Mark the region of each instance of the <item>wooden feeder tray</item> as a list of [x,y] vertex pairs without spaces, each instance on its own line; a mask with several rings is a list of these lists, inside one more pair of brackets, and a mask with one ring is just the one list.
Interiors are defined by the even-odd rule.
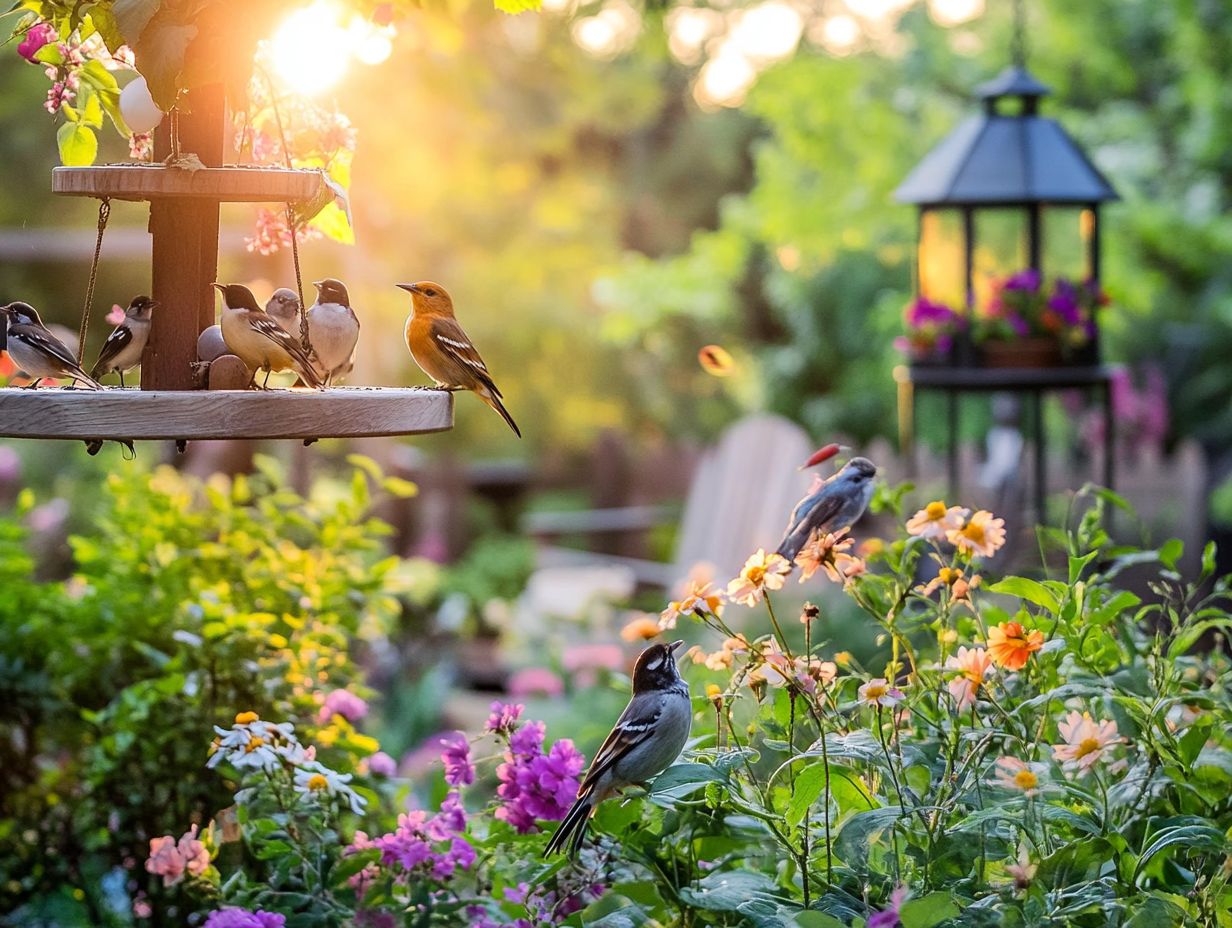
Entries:
[[306,389],[196,391],[156,391],[114,388],[99,390],[58,388],[0,389],[0,437],[41,439],[126,440],[201,440],[238,438],[309,439],[333,437],[372,437],[445,431],[452,427],[454,401],[450,392],[428,388],[337,387],[323,392]]
[[133,164],[85,167],[58,167],[53,169],[52,190],[56,194],[137,201],[167,198],[199,199],[223,202],[280,202],[313,200],[320,193],[323,182],[319,171],[245,166],[228,166],[190,170],[160,165]]

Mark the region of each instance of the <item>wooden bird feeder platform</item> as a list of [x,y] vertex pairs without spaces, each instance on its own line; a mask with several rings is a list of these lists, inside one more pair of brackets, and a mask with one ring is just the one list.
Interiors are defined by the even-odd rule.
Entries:
[[[140,389],[0,389],[0,437],[101,440],[168,439],[172,440],[357,437],[434,433],[452,428],[453,402],[449,392],[423,388],[332,388],[324,392],[306,389],[272,390],[201,389],[214,378],[203,376],[197,353],[198,335],[215,322],[215,292],[210,286],[217,278],[219,207],[221,202],[267,202],[285,205],[313,201],[321,195],[324,182],[320,172],[271,167],[223,166],[226,131],[224,92],[221,85],[193,89],[177,123],[179,151],[195,154],[203,166],[194,170],[160,164],[129,164],[53,169],[52,188],[56,194],[149,202],[152,245],[151,296],[159,303],[142,360]],[[154,161],[163,161],[172,154],[171,117],[155,131]]]

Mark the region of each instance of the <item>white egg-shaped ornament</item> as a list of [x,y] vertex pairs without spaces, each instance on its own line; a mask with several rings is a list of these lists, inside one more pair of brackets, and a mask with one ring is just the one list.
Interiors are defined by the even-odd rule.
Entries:
[[229,352],[219,325],[215,324],[210,326],[203,330],[198,339],[197,346],[198,360],[206,362],[211,362]]
[[139,76],[127,84],[121,91],[119,104],[122,116],[130,130],[137,134],[144,134],[153,131],[162,121],[164,114],[156,105],[150,93],[145,77]]

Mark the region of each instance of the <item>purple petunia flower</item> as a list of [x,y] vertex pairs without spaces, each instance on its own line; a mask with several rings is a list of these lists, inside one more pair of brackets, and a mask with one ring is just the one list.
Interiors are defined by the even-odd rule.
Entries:
[[395,760],[388,754],[382,751],[378,751],[368,758],[368,769],[372,774],[382,776],[392,776],[396,773],[397,767]]
[[509,735],[515,727],[524,710],[524,706],[520,704],[509,704],[495,701],[490,705],[491,712],[485,726],[485,732],[501,735]]
[[475,777],[475,769],[471,761],[469,744],[463,732],[458,732],[440,740],[444,748],[440,756],[445,768],[444,777],[447,784],[454,787],[473,784]]
[[908,896],[908,890],[906,886],[900,886],[891,893],[889,905],[883,910],[872,915],[866,923],[866,928],[893,928],[900,924],[900,911]]
[[1077,326],[1082,322],[1081,305],[1077,288],[1071,282],[1059,277],[1054,284],[1053,292],[1048,301],[1048,306],[1061,320],[1066,326]]
[[537,829],[537,820],[560,820],[565,816],[577,794],[578,782],[585,760],[568,738],[555,742],[546,755],[542,751],[544,728],[542,721],[526,725],[512,736],[505,760],[497,772],[500,783],[496,793],[503,803],[495,813],[497,818],[507,821],[523,834]]
[[1012,275],[1003,283],[1003,290],[1018,291],[1029,293],[1038,293],[1043,278],[1038,270],[1031,268],[1027,268]]

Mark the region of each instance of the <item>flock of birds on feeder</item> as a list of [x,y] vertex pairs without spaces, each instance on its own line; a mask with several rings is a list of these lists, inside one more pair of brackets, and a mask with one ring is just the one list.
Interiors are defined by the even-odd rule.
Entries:
[[[266,389],[271,372],[292,371],[309,387],[325,391],[352,371],[361,326],[343,282],[328,277],[314,283],[318,299],[305,311],[296,292],[285,287],[275,291],[262,309],[250,288],[240,284],[211,284],[221,295],[222,309],[220,323],[205,330],[198,340],[198,355],[211,362],[224,354],[236,355],[250,371],[253,385],[258,371],[266,372],[260,388]],[[114,372],[124,387],[124,375],[139,365],[149,337],[152,315],[159,304],[146,296],[136,296],[125,311],[125,318],[109,335],[93,368],[87,374],[70,349],[45,326],[34,307],[19,301],[1,307],[0,348],[6,349],[15,365],[32,378],[28,388],[36,388],[43,379],[68,379],[92,389],[103,389],[98,379]],[[411,295],[411,310],[404,328],[404,340],[413,359],[441,390],[470,390],[495,410],[518,436],[522,437],[483,359],[455,317],[452,300],[442,286],[430,281],[396,285]],[[306,345],[301,338],[302,327],[307,329]]]

